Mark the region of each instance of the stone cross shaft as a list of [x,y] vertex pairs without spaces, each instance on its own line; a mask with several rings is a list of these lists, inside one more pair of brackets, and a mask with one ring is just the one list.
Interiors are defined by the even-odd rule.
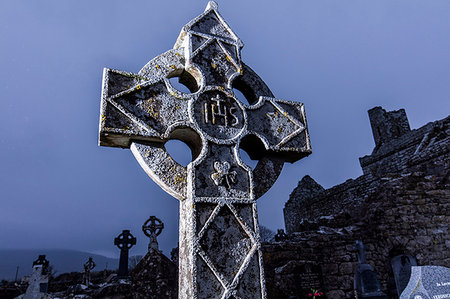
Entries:
[[[261,78],[241,61],[241,49],[244,45],[219,14],[216,3],[210,1],[205,12],[184,26],[173,49],[164,53],[147,63],[138,74],[108,69],[104,70],[100,125],[99,144],[105,146],[130,148],[137,160],[151,178],[165,190],[180,201],[179,244],[179,298],[215,298],[254,299],[266,297],[256,200],[270,188],[278,177],[285,162],[294,162],[310,154],[311,150],[304,109],[301,103],[276,99]],[[185,167],[174,162],[163,145],[170,139],[178,139],[188,144],[192,152],[192,161]],[[258,163],[253,170],[241,160],[239,149],[246,151]],[[190,89],[190,93],[179,92],[168,80],[175,76]],[[232,90],[239,90],[246,98],[245,103],[238,99]]]
[[117,237],[114,240],[114,245],[115,245],[121,250],[119,263],[118,276],[120,278],[124,278],[128,277],[128,262],[129,250],[132,246],[136,244],[136,239],[130,232],[130,230],[123,230],[121,234]]

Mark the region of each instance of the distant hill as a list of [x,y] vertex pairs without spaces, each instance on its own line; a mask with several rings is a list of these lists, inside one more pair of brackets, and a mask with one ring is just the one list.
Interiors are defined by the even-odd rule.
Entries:
[[20,280],[22,276],[31,274],[32,264],[41,254],[45,254],[56,273],[56,275],[69,272],[79,272],[83,270],[83,265],[91,256],[96,264],[94,271],[100,271],[106,269],[118,269],[118,259],[107,258],[107,257],[86,252],[61,249],[28,249],[0,249],[0,280],[14,280],[17,266],[19,266],[18,276],[18,280]]

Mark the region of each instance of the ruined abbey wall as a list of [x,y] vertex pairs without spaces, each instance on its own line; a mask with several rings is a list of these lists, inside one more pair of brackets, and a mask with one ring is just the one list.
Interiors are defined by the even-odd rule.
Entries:
[[[406,114],[398,111],[387,112],[377,106],[369,112],[374,133],[376,146],[372,155],[360,159],[364,175],[326,190],[308,176],[302,179],[297,187],[292,193],[284,209],[286,229],[289,237],[286,241],[265,244],[265,259],[268,292],[274,294],[271,298],[290,298],[275,295],[285,292],[287,296],[295,296],[295,283],[287,283],[295,277],[295,268],[304,263],[311,263],[320,265],[323,277],[323,287],[327,298],[351,298],[353,294],[353,273],[358,261],[352,249],[356,239],[362,240],[367,247],[367,261],[374,267],[382,286],[383,291],[392,298],[396,298],[396,291],[390,264],[390,259],[399,254],[408,254],[415,257],[419,265],[433,265],[450,266],[450,236],[449,232],[450,214],[450,156],[450,117],[426,125],[416,130],[411,130],[405,124]],[[382,134],[388,134],[390,138],[384,138]],[[399,123],[385,125],[392,121]],[[381,130],[376,124],[383,124]]]

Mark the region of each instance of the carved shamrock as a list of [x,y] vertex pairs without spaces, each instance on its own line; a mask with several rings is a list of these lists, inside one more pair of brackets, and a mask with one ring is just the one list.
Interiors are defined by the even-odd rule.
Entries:
[[231,188],[231,184],[234,184],[236,181],[236,173],[237,172],[233,171],[230,172],[230,168],[231,168],[229,163],[225,161],[223,162],[216,161],[214,164],[214,169],[217,171],[211,175],[211,177],[214,181],[216,185],[222,185],[229,189]]

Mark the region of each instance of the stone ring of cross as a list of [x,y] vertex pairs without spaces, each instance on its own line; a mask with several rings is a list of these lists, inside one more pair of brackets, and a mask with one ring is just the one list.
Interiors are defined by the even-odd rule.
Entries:
[[164,223],[158,218],[154,216],[150,216],[150,218],[146,221],[142,227],[142,229],[144,233],[147,237],[157,236],[161,233],[163,228],[164,228]]
[[[212,170],[203,180],[203,184],[213,189],[218,189],[217,194],[227,193],[232,197],[243,197],[257,199],[271,187],[281,172],[284,162],[293,162],[311,153],[304,108],[301,103],[275,99],[267,86],[257,74],[241,61],[240,50],[244,43],[218,19],[216,19],[225,30],[218,32],[199,27],[195,19],[184,27],[173,49],[166,52],[150,61],[136,74],[109,69],[104,70],[100,126],[100,145],[130,148],[144,170],[162,187],[169,193],[180,200],[186,198],[188,176],[202,177],[198,170],[208,168]],[[170,139],[177,139],[186,143],[192,151],[192,161],[186,168],[174,161],[163,145]],[[233,172],[246,177],[241,183],[237,182],[232,186],[219,183],[231,180],[213,180],[215,162],[229,164]],[[240,157],[239,149],[246,151],[251,159],[258,160],[257,166],[253,169],[245,164]],[[173,77],[179,77],[179,82],[186,85],[192,93],[179,92],[168,80]],[[239,90],[247,98],[247,103],[240,102],[232,90]]]
[[135,237],[131,234],[129,230],[123,230],[123,232],[118,236],[114,239],[114,245],[115,245],[120,249],[125,248],[129,249],[136,244],[136,237]]

